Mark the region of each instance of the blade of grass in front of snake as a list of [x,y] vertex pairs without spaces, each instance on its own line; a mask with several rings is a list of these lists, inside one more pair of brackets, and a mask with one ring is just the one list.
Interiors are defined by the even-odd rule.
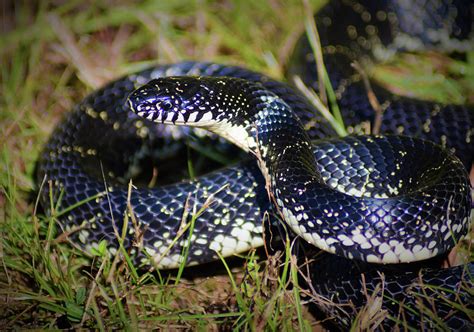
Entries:
[[333,115],[328,109],[322,102],[319,97],[314,90],[308,88],[301,79],[300,77],[296,76],[293,79],[296,86],[303,94],[313,105],[320,113],[331,125],[338,134],[340,136],[347,136],[348,134],[344,126],[339,123],[334,117]]
[[320,90],[321,98],[324,104],[328,104],[326,101],[325,92],[327,92],[327,98],[334,116],[340,127],[345,128],[343,119],[338,105],[336,96],[333,89],[323,60],[322,49],[319,36],[310,6],[307,1],[304,1],[305,7],[305,27],[307,36],[316,61]]
[[[222,254],[217,251],[215,252],[223,264],[226,270],[229,277],[230,283],[231,281],[232,288],[236,297],[237,302],[239,306],[243,311],[243,315],[249,323],[253,322],[252,315],[248,307],[245,302],[241,292],[237,286],[237,284],[230,268],[226,262],[224,256],[223,258]],[[251,328],[252,331],[255,328]],[[237,321],[240,320],[241,316]],[[237,330],[239,330],[237,325]]]

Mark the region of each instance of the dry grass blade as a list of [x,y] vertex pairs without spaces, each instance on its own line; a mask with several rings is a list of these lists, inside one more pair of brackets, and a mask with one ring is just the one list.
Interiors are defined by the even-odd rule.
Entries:
[[362,280],[363,290],[366,297],[366,303],[362,309],[360,309],[352,325],[352,329],[364,331],[375,331],[380,325],[388,316],[388,311],[383,309],[382,308],[384,293],[384,287],[385,279],[383,274],[380,274],[380,281],[375,288],[371,294],[368,293],[365,278],[365,274],[361,276]]
[[57,35],[62,44],[63,48],[58,48],[57,51],[61,53],[75,65],[79,72],[79,76],[83,81],[85,83],[93,88],[98,88],[106,81],[98,75],[98,72],[91,62],[80,49],[77,43],[74,39],[73,33],[71,31],[57,15],[51,14],[47,16],[53,30]]
[[371,133],[376,135],[380,133],[380,129],[382,124],[383,115],[383,111],[382,107],[377,98],[371,86],[370,81],[366,73],[362,67],[359,62],[354,62],[351,64],[361,76],[367,93],[368,99],[371,105],[375,112],[375,116],[374,125],[371,131]]
[[306,30],[309,34],[309,39],[314,52],[317,68],[318,82],[318,86],[321,87],[319,92],[321,101],[323,105],[328,105],[328,100],[325,87],[326,86],[325,77],[324,78],[326,70],[325,70],[322,50],[320,40],[319,34],[316,27],[314,20],[312,11],[310,6],[308,0],[303,0],[304,5],[305,9],[305,24]]
[[[333,127],[340,136],[345,136],[348,134],[344,127],[340,124],[326,106],[322,102],[317,94],[312,90],[307,87],[301,79],[300,77],[296,76],[292,78],[296,86],[303,94],[313,105],[320,113]],[[312,125],[309,122],[308,126]]]

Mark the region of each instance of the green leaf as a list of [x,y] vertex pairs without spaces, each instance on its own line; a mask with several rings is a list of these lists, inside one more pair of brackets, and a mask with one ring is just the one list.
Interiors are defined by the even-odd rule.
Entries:
[[76,303],[79,304],[83,304],[86,298],[86,289],[85,287],[81,287],[77,290],[76,295]]
[[99,257],[103,257],[106,255],[107,251],[107,242],[106,240],[102,240],[99,244],[97,248],[92,248],[91,251],[92,254]]
[[73,302],[67,301],[66,304],[66,310],[68,319],[72,322],[80,322],[84,313],[84,307]]

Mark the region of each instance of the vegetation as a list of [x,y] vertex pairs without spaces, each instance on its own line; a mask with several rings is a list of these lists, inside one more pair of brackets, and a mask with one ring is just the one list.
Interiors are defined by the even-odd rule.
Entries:
[[[283,255],[278,264],[273,257],[263,262],[254,250],[233,266],[224,260],[216,263],[216,274],[195,277],[192,269],[170,273],[152,271],[138,272],[125,253],[121,258],[110,257],[102,247],[91,258],[56,232],[58,214],[46,215],[37,212],[36,195],[38,189],[34,175],[35,164],[42,147],[62,115],[83,97],[109,80],[152,64],[191,59],[237,64],[283,79],[284,67],[298,38],[304,31],[305,6],[300,0],[236,1],[144,1],[138,4],[131,1],[68,1],[20,1],[2,4],[1,18],[0,55],[2,66],[0,73],[0,217],[0,326],[7,328],[64,328],[75,326],[98,329],[137,329],[157,327],[202,329],[285,330],[314,328],[317,323],[301,306],[301,295],[298,287],[286,288],[289,283],[296,282],[296,266],[289,255]],[[437,82],[428,97],[463,103],[473,99],[465,91],[473,91],[474,54],[470,54],[466,62],[436,56],[449,75],[458,77],[457,81],[434,74],[434,70],[423,68],[425,80],[418,79],[418,75],[400,78],[401,66],[384,67],[378,73],[379,78],[393,82],[401,86],[408,82],[421,85],[425,92],[428,80]],[[306,12],[317,9],[324,1],[314,0]],[[429,56],[424,63],[433,63]],[[411,86],[408,91],[419,90]]]

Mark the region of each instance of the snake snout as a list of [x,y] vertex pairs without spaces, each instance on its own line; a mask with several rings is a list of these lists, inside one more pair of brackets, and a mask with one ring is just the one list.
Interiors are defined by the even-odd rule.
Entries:
[[174,96],[168,89],[164,89],[159,85],[154,83],[154,81],[150,81],[150,82],[131,93],[128,98],[128,102],[131,110],[139,116],[155,122],[165,122],[169,114],[178,110],[179,103],[179,99]]
[[132,111],[142,117],[147,117],[148,115],[157,111],[157,105],[159,102],[159,98],[157,89],[152,86],[148,84],[137,89],[130,94],[128,98],[128,102]]

